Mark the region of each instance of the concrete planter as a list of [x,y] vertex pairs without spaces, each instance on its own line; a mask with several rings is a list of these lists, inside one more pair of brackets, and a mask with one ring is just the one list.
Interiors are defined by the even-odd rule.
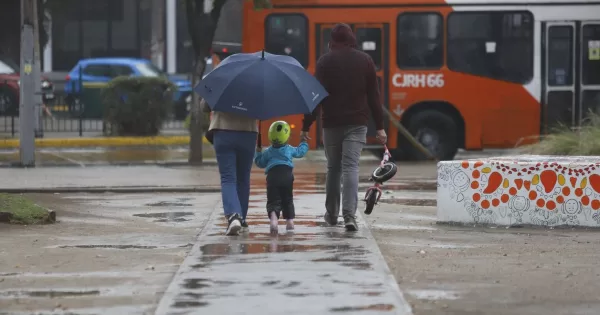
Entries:
[[437,194],[438,210],[437,214],[439,222],[452,223],[505,225],[570,226],[600,227],[600,157],[578,157],[532,156],[518,156],[443,162],[438,163],[438,189]]

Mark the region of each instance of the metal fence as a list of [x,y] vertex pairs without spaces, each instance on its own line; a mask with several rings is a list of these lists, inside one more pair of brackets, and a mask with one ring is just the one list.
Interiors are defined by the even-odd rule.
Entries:
[[[107,125],[100,119],[93,119],[85,118],[75,112],[70,111],[62,95],[56,95],[55,99],[49,102],[38,111],[42,112],[39,116],[39,132],[37,132],[38,137],[79,137],[100,136],[104,135],[107,130]],[[19,118],[18,113],[19,103],[15,104],[15,100],[11,101],[0,93],[0,138],[14,137],[18,137],[19,129]],[[174,135],[187,133],[183,121],[179,120],[171,119],[164,124],[161,130],[161,134],[170,134]]]

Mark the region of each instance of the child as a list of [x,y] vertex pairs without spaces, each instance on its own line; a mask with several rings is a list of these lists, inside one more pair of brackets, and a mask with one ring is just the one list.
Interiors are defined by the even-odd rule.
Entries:
[[304,157],[308,150],[308,145],[304,140],[297,148],[287,144],[290,135],[291,129],[288,123],[284,121],[276,121],[270,126],[268,135],[271,146],[261,152],[261,149],[257,147],[257,152],[255,156],[255,162],[258,167],[265,169],[267,184],[267,210],[270,221],[270,225],[271,233],[275,234],[278,233],[278,220],[281,212],[283,212],[283,218],[286,219],[286,230],[294,230],[294,225],[293,220],[295,216],[295,212],[293,200],[293,180],[294,182],[293,169],[294,165],[291,159]]

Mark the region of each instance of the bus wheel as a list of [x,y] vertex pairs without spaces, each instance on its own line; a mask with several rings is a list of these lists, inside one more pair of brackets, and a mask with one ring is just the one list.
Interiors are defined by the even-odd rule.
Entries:
[[[453,160],[458,150],[458,130],[457,125],[451,117],[441,112],[433,110],[427,110],[417,113],[411,118],[408,124],[408,130],[415,138],[419,142],[440,160]],[[416,148],[406,141],[403,141],[404,150],[410,159],[425,160],[428,158]]]

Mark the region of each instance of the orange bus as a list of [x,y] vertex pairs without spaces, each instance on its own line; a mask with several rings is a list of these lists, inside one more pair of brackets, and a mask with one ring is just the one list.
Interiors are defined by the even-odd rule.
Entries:
[[[272,9],[254,10],[250,1],[245,1],[242,52],[252,52],[264,49],[270,53],[292,55],[313,74],[318,57],[327,52],[327,44],[332,26],[340,21],[351,25],[357,37],[359,48],[369,54],[377,66],[382,98],[393,119],[400,121],[420,142],[440,159],[452,159],[460,148],[467,150],[479,150],[487,148],[507,148],[539,141],[539,137],[561,123],[577,128],[590,110],[600,109],[600,1],[556,0],[272,0]],[[386,121],[390,148],[398,148],[403,158],[421,158],[420,154],[403,139],[393,125]],[[285,117],[296,130],[292,143],[298,140],[302,115]],[[318,121],[312,131],[311,149],[322,145]],[[369,129],[369,146],[375,143],[372,123]],[[264,136],[270,121],[261,124]]]

